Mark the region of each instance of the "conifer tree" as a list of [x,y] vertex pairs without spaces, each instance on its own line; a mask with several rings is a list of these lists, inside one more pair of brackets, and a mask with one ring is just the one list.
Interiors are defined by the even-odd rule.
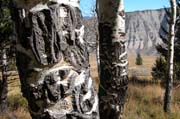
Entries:
[[10,12],[8,4],[9,3],[8,1],[0,0],[0,64],[2,75],[2,79],[0,79],[0,113],[2,114],[7,111],[7,92],[8,94],[7,85],[7,49],[9,49],[12,43],[10,39],[11,39],[12,33],[12,23],[10,15]]
[[143,63],[143,61],[140,53],[137,53],[136,61],[136,65],[142,65]]

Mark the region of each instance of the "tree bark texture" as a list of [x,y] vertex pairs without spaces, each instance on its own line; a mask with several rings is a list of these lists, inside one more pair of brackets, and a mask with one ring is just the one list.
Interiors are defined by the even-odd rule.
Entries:
[[167,79],[166,88],[164,102],[164,111],[166,112],[170,112],[170,104],[172,95],[173,87],[173,73],[174,67],[173,69],[174,61],[174,46],[175,32],[176,16],[177,5],[176,4],[176,0],[170,0],[171,10],[170,22],[169,33],[170,33],[169,36],[168,52],[168,66]]
[[0,115],[6,112],[7,110],[7,94],[8,92],[7,87],[8,89],[7,84],[7,60],[6,49],[4,49],[6,48],[2,49],[1,54],[1,65],[2,75],[2,79],[0,79]]
[[99,0],[97,8],[98,8],[99,29],[100,39],[100,90],[99,94],[100,104],[100,117],[103,119],[121,119],[122,117],[124,104],[125,102],[125,97],[128,85],[127,68],[128,63],[127,59],[127,55],[125,33],[125,14],[123,4],[123,0]]
[[[58,1],[54,1],[50,1],[45,4],[40,4],[28,6],[24,8],[17,8],[15,13],[16,23],[16,27],[18,38],[17,47],[17,65],[20,77],[22,88],[23,96],[28,100],[30,113],[33,119],[99,119],[98,106],[98,97],[94,88],[90,75],[88,53],[85,40],[83,39],[84,31],[84,27],[82,24],[82,18],[81,13],[78,7],[70,4],[70,2],[64,2],[69,0]],[[80,2],[77,0],[71,0],[74,1]]]

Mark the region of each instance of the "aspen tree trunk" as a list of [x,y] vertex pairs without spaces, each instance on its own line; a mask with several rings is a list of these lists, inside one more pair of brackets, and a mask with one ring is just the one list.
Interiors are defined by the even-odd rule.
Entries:
[[99,0],[97,8],[98,8],[99,29],[100,47],[100,90],[99,94],[100,102],[100,115],[101,119],[122,119],[123,110],[125,99],[125,97],[128,85],[127,68],[128,63],[127,59],[127,55],[125,33],[125,14],[123,4],[123,0]]
[[96,43],[96,53],[97,67],[98,73],[98,77],[100,77],[100,61],[99,48],[99,37],[98,39],[99,35],[100,34],[96,33],[96,40],[97,38]]
[[7,92],[8,94],[7,87],[7,60],[6,49],[4,49],[6,48],[2,49],[1,56],[1,65],[2,75],[2,79],[0,79],[0,115],[7,111]]
[[[96,38],[96,55],[97,65],[98,73],[98,77],[100,77],[100,44],[98,43],[100,43],[99,39],[100,41],[99,36],[99,32],[97,27]],[[96,5],[95,10],[97,17],[97,22],[100,23],[98,22],[99,18],[98,10],[99,8],[99,0],[96,0]]]
[[172,95],[173,85],[173,72],[174,68],[173,67],[174,63],[173,59],[174,61],[174,47],[175,31],[176,17],[176,13],[177,7],[176,0],[170,0],[171,10],[171,16],[170,21],[169,34],[170,32],[169,37],[168,53],[168,69],[166,88],[164,102],[164,111],[166,112],[170,112],[170,104]]
[[22,88],[23,96],[28,100],[30,113],[33,119],[99,119],[98,106],[98,97],[94,89],[91,77],[90,76],[88,53],[86,46],[87,45],[83,38],[84,32],[84,27],[82,24],[82,16],[79,7],[79,0],[63,0],[39,1],[32,0],[27,1],[20,0],[16,1],[17,5],[14,16],[16,24],[16,29],[18,37],[17,45],[16,50],[17,48],[16,58],[17,56],[17,65],[20,77]]

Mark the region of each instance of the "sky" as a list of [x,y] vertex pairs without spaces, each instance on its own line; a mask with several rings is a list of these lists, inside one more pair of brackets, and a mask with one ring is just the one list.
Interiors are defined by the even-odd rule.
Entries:
[[[127,12],[135,11],[140,10],[155,9],[163,8],[165,7],[169,7],[169,0],[124,0],[125,10]],[[92,8],[93,4],[93,1],[96,1],[94,0],[81,0],[80,5],[80,7],[82,11],[83,16],[91,16],[91,11],[93,7]]]

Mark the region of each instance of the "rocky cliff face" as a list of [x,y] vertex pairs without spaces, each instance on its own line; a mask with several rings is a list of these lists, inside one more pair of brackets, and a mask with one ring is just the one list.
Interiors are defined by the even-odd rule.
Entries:
[[155,47],[157,44],[161,44],[162,42],[159,36],[159,34],[161,23],[164,20],[165,12],[163,9],[158,9],[160,10],[148,10],[144,11],[130,12],[126,14],[126,31],[127,35],[126,36],[128,40],[127,46],[130,53],[135,53],[139,52],[143,54],[148,54],[148,55],[152,54],[156,54],[156,50]]
[[[159,36],[160,27],[162,23],[165,24],[166,24],[164,16],[165,16],[165,11],[164,9],[161,9],[157,10],[148,10],[142,11],[130,12],[126,13],[126,35],[128,42],[127,41],[128,50],[130,54],[135,54],[138,52],[142,54],[150,55],[154,55],[157,54],[155,47],[157,44],[161,44],[162,42],[162,41]],[[94,23],[95,19],[91,18],[86,18],[84,23],[86,27],[85,30],[87,31],[85,37],[90,42],[95,43],[96,41],[96,29],[97,24]]]

